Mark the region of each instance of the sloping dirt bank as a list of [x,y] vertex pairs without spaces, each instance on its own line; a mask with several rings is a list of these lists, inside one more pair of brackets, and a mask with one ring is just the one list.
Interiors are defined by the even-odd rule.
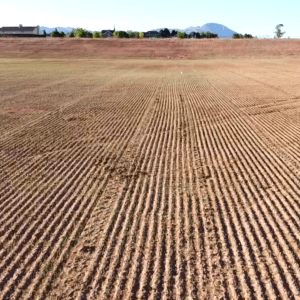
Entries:
[[300,52],[300,40],[287,39],[285,40],[276,40],[272,39],[260,40],[256,39],[250,40],[234,40],[220,39],[214,40],[210,39],[204,40],[180,40],[176,39],[164,40],[103,39],[96,40],[92,39],[88,39],[66,38],[62,39],[56,38],[36,39],[32,38],[0,38],[0,57],[62,57],[84,57],[91,56],[116,58],[117,57],[131,57],[183,59],[229,58],[246,57],[258,58],[287,57],[299,56]]

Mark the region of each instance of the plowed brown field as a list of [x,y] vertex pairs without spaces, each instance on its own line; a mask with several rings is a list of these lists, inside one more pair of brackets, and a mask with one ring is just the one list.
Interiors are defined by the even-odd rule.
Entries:
[[300,299],[300,59],[180,60],[100,59],[0,58],[0,299],[245,299]]

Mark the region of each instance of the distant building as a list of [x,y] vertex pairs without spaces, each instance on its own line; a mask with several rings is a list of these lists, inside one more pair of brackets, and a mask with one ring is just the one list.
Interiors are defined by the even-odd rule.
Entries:
[[106,38],[111,37],[113,37],[113,35],[115,31],[116,30],[102,30],[102,36]]
[[144,38],[161,38],[161,34],[159,32],[155,31],[149,31],[144,33]]
[[102,30],[101,32],[103,37],[106,38],[113,37],[115,30],[115,26],[114,24],[114,29],[112,30]]
[[188,38],[196,38],[197,37],[196,32],[190,32],[192,33],[188,34]]
[[0,31],[4,37],[44,37],[44,32],[41,32],[39,26],[33,27],[25,27],[21,24],[17,27],[4,27],[0,28]]

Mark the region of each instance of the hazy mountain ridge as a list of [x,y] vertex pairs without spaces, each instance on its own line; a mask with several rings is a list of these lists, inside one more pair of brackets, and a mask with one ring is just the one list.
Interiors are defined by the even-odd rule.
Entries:
[[50,28],[42,26],[40,26],[40,30],[42,31],[44,30],[47,32],[45,33],[50,33],[56,29],[59,31],[62,31],[66,33],[69,33],[74,29],[76,28],[68,27],[56,27]]
[[[221,24],[215,23],[207,23],[201,26],[191,27],[189,27],[185,29],[176,29],[174,30],[181,31],[182,31],[188,34],[194,31],[195,32],[205,32],[209,31],[213,33],[217,33],[219,37],[232,37],[233,34],[236,33],[236,32]],[[165,28],[160,28],[154,30],[158,31]],[[169,29],[170,31],[174,29]]]
[[[196,26],[194,27],[192,26],[185,29],[169,28],[170,32],[173,30],[186,32],[188,34],[194,31],[195,32],[205,32],[209,31],[213,33],[217,33],[220,38],[228,37],[232,37],[232,35],[236,32],[221,24],[215,23],[207,23],[201,26]],[[75,28],[69,27],[58,27],[49,28],[47,27],[42,26],[41,25],[40,30],[44,30],[47,32],[45,33],[50,33],[56,29],[54,28],[57,28],[58,31],[62,31],[66,33],[70,33]],[[159,31],[165,28],[159,28],[157,29],[153,29],[153,31]]]

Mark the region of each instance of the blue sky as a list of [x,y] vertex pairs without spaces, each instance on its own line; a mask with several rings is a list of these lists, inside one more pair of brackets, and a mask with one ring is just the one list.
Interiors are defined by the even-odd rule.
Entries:
[[263,0],[241,1],[233,0],[187,1],[169,0],[165,1],[153,0],[147,3],[137,0],[122,1],[118,0],[111,1],[87,0],[83,1],[77,0],[67,0],[63,1],[57,0],[47,1],[25,0],[15,0],[10,2],[6,1],[7,5],[0,5],[0,27],[22,24],[25,26],[36,25],[51,27],[59,26],[64,27],[81,27],[91,30],[112,29],[115,22],[117,30],[130,30],[145,31],[161,27],[177,28],[182,29],[192,26],[200,26],[206,23],[217,23],[222,24],[239,33],[249,33],[260,36],[268,35],[272,37],[275,26],[280,23],[284,24],[285,37],[300,37],[300,19],[299,15],[300,1],[291,0]]

